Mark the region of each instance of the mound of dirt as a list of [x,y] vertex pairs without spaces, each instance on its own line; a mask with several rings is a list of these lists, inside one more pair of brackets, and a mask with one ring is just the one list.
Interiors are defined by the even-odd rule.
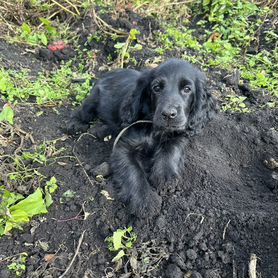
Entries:
[[[167,192],[163,198],[163,209],[161,215],[150,223],[139,221],[135,223],[136,230],[142,242],[152,242],[157,249],[163,245],[162,251],[168,250],[169,259],[164,261],[156,271],[151,273],[148,277],[167,277],[182,277],[176,273],[192,273],[199,271],[198,277],[231,277],[237,273],[237,277],[247,277],[248,265],[251,253],[258,255],[258,272],[264,277],[274,277],[277,272],[277,244],[274,244],[277,237],[277,216],[273,213],[277,207],[277,174],[264,164],[272,158],[278,158],[278,116],[277,111],[262,111],[254,114],[236,115],[226,115],[220,114],[201,135],[191,139],[187,147],[187,160],[183,182],[174,187],[169,187]],[[107,158],[107,156],[100,159],[97,151],[101,146],[96,141],[90,140],[87,147],[81,147],[87,144],[84,136],[85,142],[80,145],[79,149],[82,160],[93,167]],[[105,208],[113,215],[106,215],[100,220],[103,226],[107,225],[107,218],[112,222],[108,226],[117,227],[129,222],[123,207],[119,208],[116,201],[113,206]],[[105,190],[112,193],[110,181],[101,184]]]

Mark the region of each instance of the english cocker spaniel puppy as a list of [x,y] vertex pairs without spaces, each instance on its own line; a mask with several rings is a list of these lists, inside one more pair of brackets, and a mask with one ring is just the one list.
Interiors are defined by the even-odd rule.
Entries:
[[205,76],[202,72],[189,63],[178,59],[170,59],[156,68],[140,72],[132,69],[121,69],[108,73],[96,83],[90,95],[85,99],[83,103],[72,115],[68,128],[68,133],[73,133],[86,130],[93,119],[97,117],[107,125],[110,134],[115,135],[124,128],[140,120],[148,120],[152,123],[142,121],[131,126],[119,139],[113,150],[110,163],[113,174],[113,180],[116,191],[120,200],[127,204],[131,213],[143,218],[159,214],[161,207],[162,200],[158,193],[159,189],[166,184],[180,177],[184,168],[185,154],[185,144],[188,137],[198,133],[213,116],[215,109],[215,101],[207,90]]

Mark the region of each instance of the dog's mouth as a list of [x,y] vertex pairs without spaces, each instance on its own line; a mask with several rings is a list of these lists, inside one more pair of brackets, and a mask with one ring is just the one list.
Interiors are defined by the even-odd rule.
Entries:
[[154,128],[157,130],[169,132],[178,131],[182,131],[186,129],[187,125],[187,121],[182,123],[176,124],[171,124],[167,123],[161,124],[154,124]]

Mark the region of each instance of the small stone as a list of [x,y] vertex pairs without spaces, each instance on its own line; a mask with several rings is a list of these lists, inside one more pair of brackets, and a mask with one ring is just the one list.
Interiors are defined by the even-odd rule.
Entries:
[[206,278],[221,278],[221,276],[220,276],[218,271],[216,270],[206,270],[204,276]]
[[170,258],[171,262],[175,264],[183,270],[186,270],[186,266],[183,259],[179,256],[177,255],[172,255]]
[[88,171],[92,168],[91,167],[89,164],[86,164],[84,167],[85,170]]
[[186,254],[188,258],[189,259],[195,261],[197,257],[197,255],[196,251],[192,249],[188,249],[186,252]]
[[39,49],[38,55],[41,59],[45,61],[49,60],[53,60],[54,59],[54,55],[53,52],[45,48],[40,48],[42,49]]
[[160,230],[164,229],[166,224],[166,220],[164,215],[160,215],[162,216],[159,216],[156,222],[156,224]]
[[187,269],[192,270],[193,268],[193,266],[191,262],[189,261],[187,261],[186,266]]
[[111,171],[108,163],[107,162],[103,162],[103,163],[97,166],[92,170],[92,174],[95,176],[102,175],[100,176],[106,177],[110,175]]
[[204,256],[204,258],[205,262],[209,262],[210,259],[209,254],[207,251]]
[[29,242],[27,243],[33,242],[33,236],[31,234],[25,233],[27,234],[22,234],[21,237],[24,242]]
[[179,267],[177,265],[173,264],[169,264],[167,267],[165,275],[166,278],[183,278],[183,273]]
[[0,271],[0,277],[3,278],[9,278],[13,276],[10,276],[11,272],[7,269],[3,269],[1,270]]
[[228,85],[230,86],[234,86],[237,87],[239,83],[240,75],[240,73],[237,69],[235,70],[231,73],[223,77],[224,82]]
[[203,251],[206,251],[208,249],[206,243],[203,242],[199,244],[199,248]]
[[198,272],[194,271],[191,276],[190,278],[202,278],[202,275]]
[[227,252],[232,253],[234,250],[233,244],[230,242],[229,242],[224,246],[226,251]]

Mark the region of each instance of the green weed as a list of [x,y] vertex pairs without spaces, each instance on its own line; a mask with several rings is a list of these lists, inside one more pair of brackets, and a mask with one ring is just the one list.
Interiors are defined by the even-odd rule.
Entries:
[[268,30],[265,35],[267,41],[274,43],[274,49],[270,51],[263,50],[254,55],[246,54],[248,48],[257,43],[258,39],[258,32],[266,16],[271,16],[272,12],[267,8],[262,8],[251,2],[243,0],[223,0],[219,1],[211,0],[203,0],[194,4],[194,9],[199,12],[201,6],[205,17],[197,23],[197,29],[191,29],[186,24],[182,27],[176,27],[175,21],[164,26],[165,32],[156,32],[158,44],[162,46],[156,50],[160,55],[164,54],[165,50],[180,50],[182,58],[199,65],[200,64],[203,68],[214,67],[231,70],[235,68],[240,69],[241,74],[241,78],[248,80],[253,88],[263,88],[274,96],[278,97],[278,77],[277,75],[278,47],[275,41],[277,34],[272,30]]
[[67,98],[72,97],[78,102],[83,100],[89,92],[91,75],[84,73],[82,77],[86,79],[86,82],[79,84],[74,84],[70,81],[78,74],[72,70],[69,63],[61,66],[61,68],[51,73],[40,72],[34,81],[26,69],[19,72],[12,70],[8,70],[0,69],[0,91],[2,94],[2,99],[11,102],[26,101],[31,97],[35,97],[37,104],[56,103]]
[[113,252],[117,251],[117,255],[112,259],[112,262],[116,262],[120,260],[120,259],[127,254],[125,252],[133,247],[133,243],[137,240],[137,235],[133,232],[133,228],[131,226],[125,229],[118,229],[114,232],[112,236],[106,238],[105,240],[108,244],[108,249]]
[[10,123],[8,124],[13,125],[14,121],[13,118],[14,120],[14,112],[12,108],[9,104],[5,104],[1,112],[0,113],[0,122],[4,121],[5,122]]
[[15,27],[17,35],[12,37],[8,36],[4,37],[10,42],[13,43],[23,43],[27,44],[31,46],[46,46],[52,41],[63,39],[63,40],[67,40],[71,36],[70,33],[69,28],[65,23],[57,25],[59,27],[55,27],[53,22],[46,18],[39,17],[38,20],[41,25],[37,26],[32,25],[25,22],[19,27]]
[[16,276],[20,276],[25,272],[26,268],[26,262],[28,255],[26,252],[22,252],[16,260],[7,266],[8,269],[14,271],[16,275]]
[[250,42],[256,39],[255,34],[258,28],[261,26],[262,22],[261,18],[271,11],[267,8],[260,8],[254,3],[244,0],[239,0],[235,1],[231,0],[222,0],[218,1],[214,0],[203,0],[202,4],[204,12],[208,15],[208,21],[212,24],[211,28],[213,32],[217,32],[221,34],[223,40],[227,40],[231,43],[240,46],[245,46],[250,45]]
[[241,76],[246,79],[250,81],[251,86],[254,88],[260,87],[265,89],[271,93],[278,98],[278,47],[273,50],[273,51],[269,52],[264,50],[255,55],[246,55],[246,60],[245,64],[239,66],[241,72]]
[[63,203],[69,202],[68,201],[71,199],[75,198],[77,195],[75,191],[68,189],[70,190],[68,190],[63,193],[61,199],[60,197],[60,201],[61,205]]
[[1,201],[0,206],[0,236],[6,235],[8,233],[14,228],[22,229],[22,225],[29,222],[30,218],[36,215],[44,214],[48,212],[47,209],[53,202],[52,195],[58,187],[55,177],[52,177],[46,184],[43,189],[39,187],[35,191],[35,192],[26,197],[18,193],[14,193],[7,190],[5,186],[0,186],[0,197]]
[[185,27],[177,28],[173,26],[165,26],[165,32],[160,32],[160,31],[156,33],[157,38],[161,44],[162,44],[163,48],[159,48],[156,50],[159,54],[163,54],[165,50],[171,50],[174,48],[188,48],[196,50],[200,50],[202,47],[201,45],[192,33],[193,33],[194,30],[189,30],[189,29]]
[[119,65],[122,69],[124,65],[124,64],[129,62],[129,61],[131,57],[131,53],[135,51],[138,51],[142,49],[142,45],[138,43],[136,43],[137,39],[137,35],[140,34],[140,31],[136,29],[131,29],[129,33],[129,35],[126,41],[124,42],[118,42],[113,46],[117,49],[118,55]]
[[240,96],[234,96],[230,95],[226,97],[223,105],[222,106],[222,111],[238,112],[245,113],[250,112],[249,108],[248,108],[244,102],[246,99],[246,97]]

